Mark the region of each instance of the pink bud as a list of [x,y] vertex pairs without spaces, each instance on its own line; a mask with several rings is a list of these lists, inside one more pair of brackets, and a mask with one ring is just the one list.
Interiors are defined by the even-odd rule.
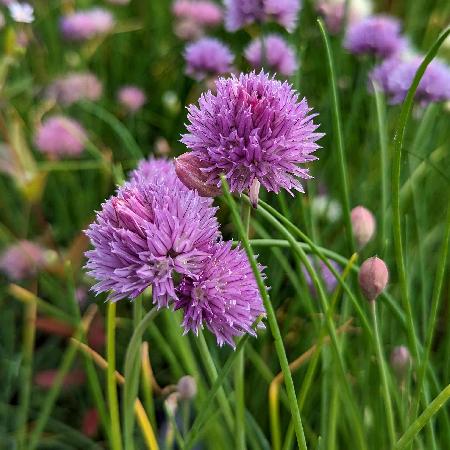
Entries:
[[374,234],[376,227],[376,222],[374,217],[372,213],[367,209],[362,206],[356,206],[351,212],[351,217],[353,232],[358,247],[364,247],[372,238]]
[[409,351],[407,347],[403,346],[396,346],[392,351],[390,357],[390,363],[393,370],[399,379],[402,379],[407,373],[411,365],[411,356]]
[[384,261],[377,257],[373,257],[366,260],[361,266],[359,274],[359,285],[365,297],[370,301],[374,301],[386,287],[389,277],[388,269]]
[[178,177],[187,188],[197,190],[198,194],[203,197],[212,197],[220,195],[222,192],[217,186],[206,184],[208,178],[207,174],[200,170],[204,167],[204,166],[199,159],[190,152],[188,152],[175,159],[175,169]]
[[178,382],[177,386],[177,390],[181,399],[188,400],[194,398],[197,392],[197,385],[195,379],[191,376],[187,375],[182,377]]

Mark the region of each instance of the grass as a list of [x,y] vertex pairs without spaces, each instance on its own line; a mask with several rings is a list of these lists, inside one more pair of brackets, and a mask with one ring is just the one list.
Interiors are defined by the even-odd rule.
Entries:
[[[321,148],[310,168],[314,179],[305,181],[306,194],[272,194],[261,189],[258,206],[252,209],[247,195],[231,196],[224,181],[224,194],[214,199],[223,236],[246,250],[268,315],[261,319],[265,329],[253,324],[257,338],[246,335],[236,341],[236,350],[217,346],[209,330],[183,335],[181,311],[155,310],[148,290],[136,300],[107,303],[87,290],[93,285],[83,268],[89,243],[83,233],[103,203],[143,157],[156,153],[164,138],[171,158],[187,151],[179,141],[187,122],[185,106],[196,102],[205,85],[187,77],[183,71],[184,43],[176,37],[169,0],[148,3],[132,0],[128,6],[110,6],[119,27],[112,34],[84,44],[66,43],[60,39],[57,22],[64,10],[101,4],[90,0],[44,6],[36,3],[36,21],[30,25],[11,22],[6,7],[0,6],[8,21],[0,33],[0,251],[22,238],[36,241],[51,251],[48,268],[24,280],[12,280],[0,272],[0,448],[37,449],[194,449],[285,450],[394,449],[443,450],[450,447],[450,375],[449,284],[450,196],[449,104],[436,103],[425,108],[414,101],[414,92],[428,64],[437,56],[449,63],[448,2],[418,0],[411,9],[407,1],[375,2],[374,11],[397,15],[415,46],[426,56],[402,105],[392,106],[378,86],[370,87],[366,74],[376,62],[350,55],[342,46],[342,35],[331,35],[314,10],[313,1],[304,1],[298,26],[291,35],[274,23],[264,24],[263,33],[275,32],[286,37],[302,60],[290,80],[318,114]],[[78,120],[88,132],[87,151],[79,158],[52,160],[39,153],[34,143],[35,124],[50,114],[65,114]],[[64,107],[45,100],[44,90],[54,78],[71,71],[93,71],[105,85],[101,100]],[[368,304],[358,289],[358,270],[364,260],[375,255],[381,256],[391,271],[386,291],[372,304]],[[209,33],[224,41],[236,55],[235,66],[240,70],[249,70],[242,51],[252,38],[262,38],[266,64],[267,50],[259,25],[230,34],[220,26]],[[363,249],[355,249],[350,210],[360,204],[372,211],[378,222],[375,236]],[[149,102],[131,118],[116,102],[117,89],[124,84],[136,84],[145,90]],[[398,345],[406,345],[412,357],[410,369],[400,379],[391,366],[390,353]],[[190,400],[177,399],[178,379],[187,374],[195,378],[198,393]],[[319,265],[326,266],[338,282],[330,292]],[[29,46],[22,50],[16,41],[23,30],[29,38]],[[53,379],[47,388],[39,381],[50,369]],[[82,381],[71,385],[71,377],[82,372]],[[266,267],[262,279],[256,261]],[[79,303],[75,298],[84,290],[85,300]],[[98,417],[86,423],[92,409]]]

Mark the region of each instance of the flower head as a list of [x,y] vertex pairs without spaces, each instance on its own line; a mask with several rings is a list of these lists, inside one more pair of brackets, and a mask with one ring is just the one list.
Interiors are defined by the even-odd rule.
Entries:
[[215,76],[231,72],[231,66],[234,58],[228,47],[218,40],[214,38],[202,38],[196,42],[188,45],[185,51],[185,58],[187,66],[186,71],[187,74],[199,80],[209,76]]
[[[325,288],[328,293],[332,293],[335,289],[337,285],[338,281],[334,274],[322,260],[315,261],[315,259],[308,255],[308,259],[312,265],[318,273],[322,280],[324,284]],[[316,289],[309,273],[304,266],[303,269],[303,274],[309,289],[312,295],[315,296],[317,295]],[[339,274],[342,270],[338,263],[332,260],[327,260],[330,264]]]
[[11,1],[13,2],[8,3],[8,7],[11,17],[15,22],[24,23],[32,23],[34,20],[34,10],[32,6],[28,3],[22,3],[15,1]]
[[375,232],[376,226],[376,221],[374,216],[369,210],[362,206],[358,206],[353,208],[351,212],[351,219],[353,232],[356,242],[359,247],[364,247],[372,238]]
[[255,335],[252,325],[260,315],[266,315],[255,278],[245,253],[241,248],[231,249],[231,242],[221,242],[213,246],[212,253],[203,263],[203,269],[197,278],[184,277],[177,290],[179,299],[175,302],[175,309],[184,309],[183,325],[185,332],[193,331],[196,335],[203,324],[216,336],[218,345],[222,346],[225,342],[235,348],[234,337],[247,333]]
[[137,168],[131,172],[129,179],[131,183],[155,183],[164,181],[167,183],[174,183],[177,178],[175,171],[175,167],[173,162],[163,158],[157,159],[152,157],[140,161]]
[[364,296],[371,302],[376,300],[376,299],[385,289],[389,279],[389,274],[388,269],[384,261],[377,257],[373,257],[364,261],[364,262],[361,266],[359,274],[359,285]]
[[84,41],[98,36],[110,32],[114,26],[114,18],[110,12],[101,8],[93,8],[88,10],[80,11],[69,14],[61,18],[60,23],[61,34],[68,40],[77,41]]
[[129,85],[130,86],[125,86],[120,89],[117,96],[120,103],[129,111],[133,113],[141,109],[146,102],[146,96],[142,89],[135,86]]
[[53,157],[58,158],[62,156],[78,156],[83,152],[87,138],[86,132],[80,124],[74,120],[63,116],[54,116],[44,121],[38,129],[35,138],[35,144],[39,151]]
[[358,22],[370,15],[372,11],[372,4],[371,0],[345,0],[317,0],[315,3],[316,10],[323,16],[327,27],[331,34],[338,34],[342,28],[344,19],[345,8],[346,2],[348,5],[348,12],[347,21],[351,24]]
[[235,31],[248,25],[257,22],[265,22],[269,20],[273,20],[283,26],[289,31],[293,30],[295,26],[300,5],[300,0],[225,0],[226,10],[225,24],[228,31]]
[[284,76],[291,76],[295,71],[297,67],[297,63],[295,53],[292,47],[289,46],[283,38],[274,34],[264,36],[264,56],[262,51],[263,47],[261,39],[256,39],[251,42],[245,51],[245,56],[253,68],[260,69],[264,66],[268,68],[269,71],[277,73]]
[[195,277],[202,269],[204,260],[208,257],[208,250],[219,234],[217,221],[211,199],[199,197],[195,191],[188,190],[181,182],[176,179],[169,183],[157,179],[144,183],[128,183],[119,189],[116,195],[103,204],[95,222],[91,224],[86,233],[95,249],[87,252],[89,274],[99,281],[92,289],[97,293],[110,291],[109,300],[114,301],[127,297],[134,298],[152,285],[154,302],[159,307],[166,307],[171,299],[176,299],[174,275]]
[[7,274],[8,277],[13,280],[21,280],[34,275],[44,266],[47,261],[46,252],[42,247],[28,240],[22,240],[7,248],[0,256],[0,270]]
[[221,78],[216,83],[217,93],[213,94],[209,91],[200,97],[199,106],[191,105],[188,109],[188,133],[182,136],[182,141],[204,165],[202,171],[208,174],[207,183],[220,187],[220,174],[224,173],[232,192],[242,192],[250,188],[255,179],[269,191],[279,192],[283,188],[290,192],[296,190],[303,192],[303,188],[298,178],[311,178],[307,169],[298,166],[317,159],[313,154],[319,146],[315,142],[323,135],[315,132],[318,126],[313,123],[311,111],[305,99],[298,101],[298,95],[287,82],[283,83],[270,77],[263,72],[257,74],[253,73]]
[[373,15],[351,25],[348,29],[345,38],[344,45],[346,49],[355,54],[363,54],[367,53],[376,55],[383,58],[391,56],[404,48],[407,43],[400,33],[401,28],[400,23],[397,19],[384,15]]
[[197,26],[204,27],[211,27],[219,25],[221,23],[223,16],[222,9],[216,4],[210,1],[204,0],[177,0],[173,5],[172,10],[174,15],[178,20],[189,21]]
[[[404,100],[411,85],[418,69],[423,60],[423,56],[405,57],[395,56],[386,60],[381,64],[375,67],[371,73],[371,79],[377,83],[387,94],[391,103],[396,104],[400,103]],[[434,102],[445,101],[450,100],[450,68],[446,64],[439,60],[433,60],[428,66],[418,85],[415,96],[415,100],[424,105]]]
[[68,106],[81,100],[89,100],[94,101],[99,99],[102,94],[103,88],[101,83],[96,76],[88,72],[80,72],[76,73],[72,73],[56,80],[50,85],[47,91],[47,97],[52,99],[65,106]]

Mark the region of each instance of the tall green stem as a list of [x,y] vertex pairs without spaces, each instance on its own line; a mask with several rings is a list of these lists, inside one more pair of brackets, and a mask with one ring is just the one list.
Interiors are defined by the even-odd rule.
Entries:
[[274,339],[274,344],[283,374],[290,407],[296,433],[297,441],[300,450],[306,450],[307,446],[301,418],[296,396],[293,380],[289,369],[289,365],[274,310],[272,305],[254,255],[247,236],[244,225],[240,217],[234,200],[230,193],[226,179],[222,176],[222,185],[225,196],[232,213],[233,220],[242,241],[254,274],[258,287],[260,291],[267,314],[267,318],[272,335]]
[[116,377],[115,373],[116,369],[115,340],[116,316],[116,302],[109,302],[107,309],[107,359],[108,363],[107,372],[107,389],[110,414],[110,424],[111,428],[110,432],[112,444],[112,450],[122,450],[119,410]]
[[382,389],[386,410],[386,417],[389,440],[389,448],[392,448],[395,444],[396,440],[394,418],[392,405],[389,388],[388,378],[388,374],[385,361],[383,354],[376,309],[376,302],[371,300],[370,305],[373,321],[375,340],[375,344],[380,375],[382,382]]

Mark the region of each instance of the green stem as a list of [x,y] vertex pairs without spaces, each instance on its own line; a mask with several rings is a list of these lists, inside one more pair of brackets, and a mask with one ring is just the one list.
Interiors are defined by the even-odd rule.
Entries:
[[[218,376],[218,373],[212,357],[209,350],[204,336],[201,330],[200,330],[198,335],[198,339],[196,340],[198,344],[198,348],[205,366],[207,373],[211,383],[215,382]],[[223,414],[228,427],[232,431],[234,427],[232,410],[229,403],[223,387],[220,387],[217,397]]]
[[289,369],[289,365],[286,354],[281,335],[273,308],[262,277],[260,272],[252,249],[249,242],[244,226],[240,217],[233,198],[230,193],[226,179],[222,176],[222,185],[225,196],[232,213],[233,220],[243,243],[246,252],[254,274],[258,287],[260,291],[267,314],[267,318],[272,335],[274,339],[274,344],[283,374],[292,416],[293,417],[297,440],[298,445],[301,450],[306,450],[307,446],[301,418],[296,396],[293,380]]
[[323,24],[322,20],[318,18],[318,23],[326,50],[328,66],[328,71],[332,94],[333,120],[334,130],[336,134],[338,157],[338,162],[341,181],[341,196],[343,205],[346,237],[349,252],[353,254],[354,246],[350,211],[349,190],[349,186],[347,169],[340,114],[340,110],[338,93],[336,85],[336,76],[334,63],[329,38]]
[[409,299],[408,284],[404,260],[401,223],[400,198],[400,180],[403,142],[406,132],[406,126],[412,110],[415,92],[422,77],[427,67],[431,62],[440,47],[450,33],[450,27],[447,27],[435,42],[431,49],[428,51],[415,76],[402,107],[395,135],[394,134],[392,173],[391,179],[392,201],[393,229],[393,236],[396,262],[400,286],[401,296],[403,307],[406,313],[409,346],[413,353],[414,358],[418,359],[419,353],[416,337],[415,328],[411,305]]
[[385,361],[383,354],[376,309],[376,302],[372,301],[370,304],[372,314],[375,340],[375,344],[380,375],[382,382],[382,391],[384,399],[386,411],[386,417],[389,440],[389,448],[391,448],[395,445],[396,439],[393,411],[389,388],[388,378],[388,374]]
[[121,435],[120,422],[117,389],[117,385],[115,373],[116,368],[115,343],[116,311],[116,302],[109,302],[107,308],[107,360],[108,364],[107,371],[107,389],[110,414],[110,430],[112,449],[115,450],[122,450]]
[[429,421],[443,406],[450,397],[450,385],[443,389],[439,394],[428,406],[423,412],[409,427],[398,441],[393,450],[401,450],[405,448],[409,444],[410,444],[420,431]]

